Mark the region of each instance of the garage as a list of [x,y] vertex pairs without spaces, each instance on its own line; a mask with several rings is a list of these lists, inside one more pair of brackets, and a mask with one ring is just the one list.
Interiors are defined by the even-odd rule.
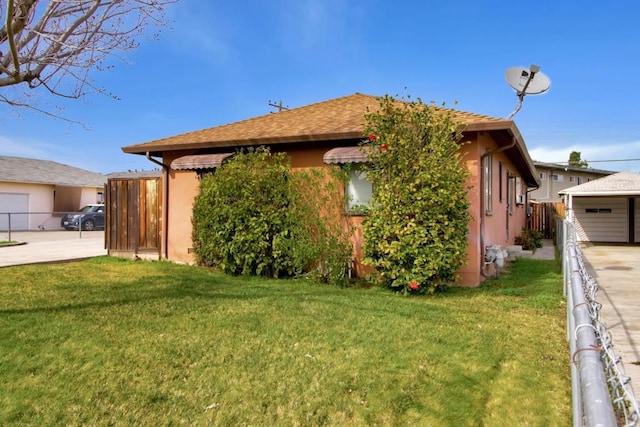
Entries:
[[585,242],[620,243],[640,243],[640,174],[628,172],[621,172],[563,190],[560,194],[564,197],[568,219],[574,223],[578,236],[578,241]]
[[616,243],[625,243],[629,242],[629,208],[628,198],[616,197],[575,197],[573,203],[573,209],[575,217],[574,222],[578,235],[579,241],[605,242]]
[[9,231],[9,215],[10,217],[12,231],[23,231],[28,229],[28,216],[27,212],[29,211],[29,194],[25,193],[0,193],[0,231]]

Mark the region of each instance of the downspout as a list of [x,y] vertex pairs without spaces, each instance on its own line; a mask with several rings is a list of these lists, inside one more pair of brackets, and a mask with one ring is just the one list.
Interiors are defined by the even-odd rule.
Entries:
[[[515,137],[512,137],[512,141],[509,145],[495,149],[496,150],[489,151],[481,155],[480,160],[481,173],[480,174],[480,186],[481,190],[480,207],[480,241],[481,251],[480,255],[481,266],[484,265],[485,257],[485,219],[484,221],[485,214],[485,195],[484,162],[486,157],[503,152],[514,147],[517,141]],[[480,268],[481,276],[487,277],[484,272],[484,267]]]
[[146,152],[146,158],[150,161],[158,165],[162,168],[163,187],[162,210],[162,229],[161,252],[161,258],[168,259],[168,246],[167,242],[168,234],[167,236],[168,224],[168,196],[169,188],[168,184],[169,166],[151,157],[150,152]]

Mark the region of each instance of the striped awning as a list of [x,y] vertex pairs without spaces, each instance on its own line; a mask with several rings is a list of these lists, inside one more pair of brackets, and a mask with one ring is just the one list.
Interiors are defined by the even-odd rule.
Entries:
[[233,155],[235,153],[220,153],[216,154],[188,155],[177,158],[171,162],[171,169],[176,170],[186,170],[211,169],[220,166],[225,159]]
[[365,149],[357,146],[352,146],[350,147],[337,147],[330,150],[324,154],[323,159],[324,163],[328,164],[351,163],[360,163],[367,162],[368,158]]

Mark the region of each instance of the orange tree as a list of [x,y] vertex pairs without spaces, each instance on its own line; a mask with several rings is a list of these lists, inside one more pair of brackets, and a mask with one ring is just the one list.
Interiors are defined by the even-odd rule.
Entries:
[[370,137],[362,143],[371,161],[365,166],[374,189],[368,216],[362,221],[365,241],[365,263],[375,268],[375,277],[384,285],[398,291],[432,293],[456,279],[456,273],[463,264],[466,255],[468,223],[470,218],[466,184],[469,171],[461,164],[458,151],[458,141],[462,138],[452,110],[425,104],[421,101],[399,101],[388,95],[380,99],[380,109],[366,115],[365,131]]

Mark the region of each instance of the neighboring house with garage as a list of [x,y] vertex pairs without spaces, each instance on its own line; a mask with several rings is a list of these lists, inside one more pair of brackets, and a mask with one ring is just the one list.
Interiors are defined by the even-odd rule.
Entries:
[[0,231],[8,230],[10,218],[12,230],[60,230],[60,214],[53,213],[74,212],[86,204],[104,203],[104,186],[108,179],[103,175],[52,161],[9,156],[0,156]]
[[[194,259],[192,244],[192,211],[201,176],[213,170],[236,152],[248,147],[267,146],[274,152],[286,152],[293,168],[328,168],[368,161],[358,147],[364,136],[365,113],[379,108],[379,98],[357,93],[352,95],[279,112],[264,115],[233,123],[186,133],[150,142],[122,147],[125,153],[143,155],[162,168],[162,184],[161,235],[160,257],[178,262],[193,263]],[[483,275],[493,273],[492,266],[484,261],[486,247],[512,245],[516,236],[520,235],[526,223],[527,190],[539,185],[538,176],[521,134],[513,121],[466,112],[454,111],[455,118],[461,125],[463,136],[460,145],[461,161],[470,172],[468,193],[472,219],[469,224],[467,257],[466,264],[459,272],[462,284],[476,286],[483,280]],[[368,203],[372,189],[371,183],[355,168],[351,168],[351,183],[343,190],[361,205]],[[354,252],[354,271],[362,276],[366,271],[361,264],[363,236],[360,227],[363,216],[346,205],[345,210],[356,230],[353,238]]]
[[590,168],[583,168],[553,163],[549,163],[534,161],[540,182],[540,187],[530,192],[530,199],[537,202],[561,202],[562,198],[558,193],[563,190],[607,176],[616,173],[612,171]]
[[563,190],[561,194],[564,198],[565,208],[568,220],[574,223],[578,236],[578,241],[585,242],[630,243],[640,243],[640,174],[628,172],[620,172],[599,179]]

